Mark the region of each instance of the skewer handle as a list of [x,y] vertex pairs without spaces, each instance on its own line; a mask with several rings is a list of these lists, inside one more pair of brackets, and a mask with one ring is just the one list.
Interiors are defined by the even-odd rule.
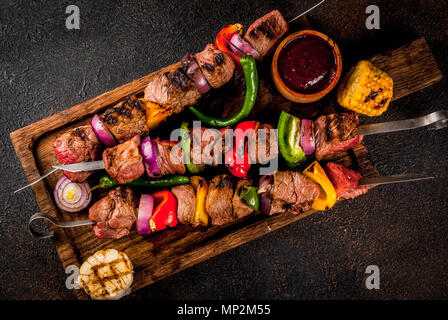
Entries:
[[52,231],[41,232],[36,230],[33,226],[33,221],[43,219],[48,221],[54,225],[63,228],[69,228],[82,226],[95,224],[95,222],[88,219],[83,220],[71,221],[56,221],[51,217],[39,212],[32,215],[29,220],[28,225],[29,230],[31,234],[35,237],[39,239],[43,239],[50,238],[54,236],[54,232]]
[[358,131],[358,135],[368,135],[384,133],[407,130],[419,128],[423,127],[428,126],[428,129],[440,129],[448,126],[448,110],[440,110],[421,117],[411,119],[394,121],[381,123],[372,124],[364,125],[359,126]]

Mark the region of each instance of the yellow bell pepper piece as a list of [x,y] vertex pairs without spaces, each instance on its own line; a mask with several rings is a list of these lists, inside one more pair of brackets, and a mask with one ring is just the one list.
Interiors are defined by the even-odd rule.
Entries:
[[303,174],[315,182],[319,184],[322,189],[318,198],[313,202],[312,207],[315,210],[319,211],[323,211],[331,208],[335,203],[337,199],[336,192],[331,182],[327,176],[324,170],[317,161],[315,161],[307,167],[303,172]]
[[163,105],[152,102],[142,98],[138,100],[142,100],[145,104],[145,108],[146,120],[147,125],[150,130],[156,129],[162,121],[173,114],[173,107],[169,105]]
[[208,225],[208,215],[206,209],[206,198],[208,190],[208,185],[207,181],[203,178],[199,176],[190,176],[190,182],[196,192],[196,205],[193,222],[193,226],[197,226],[202,225],[204,226]]

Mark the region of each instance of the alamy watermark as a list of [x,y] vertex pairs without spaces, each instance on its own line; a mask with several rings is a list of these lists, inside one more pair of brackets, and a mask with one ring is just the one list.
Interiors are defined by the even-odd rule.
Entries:
[[[170,151],[170,162],[176,165],[184,163],[192,163],[198,165],[217,165],[224,164],[228,166],[232,164],[243,164],[247,161],[251,164],[261,164],[259,171],[259,175],[264,175],[273,174],[278,168],[278,154],[277,129],[262,127],[264,128],[232,129],[228,128],[219,130],[212,128],[206,128],[201,126],[201,121],[194,121],[193,126],[190,133],[183,129],[179,128],[173,130],[170,135],[170,141],[177,141]],[[182,144],[179,140],[180,136],[191,141],[190,157],[179,158],[179,152],[182,148]]]
[[375,289],[377,290],[380,289],[380,270],[378,266],[376,265],[370,265],[366,267],[365,273],[370,275],[366,278],[365,283],[366,288],[370,290]]
[[366,18],[365,25],[368,30],[376,29],[380,29],[380,10],[378,6],[376,5],[370,5],[366,7],[365,13],[370,15]]
[[65,13],[70,15],[66,18],[65,25],[68,30],[78,29],[77,30],[81,29],[80,28],[80,10],[78,6],[74,5],[70,5],[66,7]]

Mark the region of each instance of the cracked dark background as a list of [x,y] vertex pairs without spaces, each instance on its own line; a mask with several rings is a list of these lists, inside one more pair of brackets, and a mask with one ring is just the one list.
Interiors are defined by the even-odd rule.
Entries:
[[[179,60],[184,53],[201,51],[223,26],[237,21],[247,25],[271,9],[279,8],[289,19],[311,5],[313,1],[145,1],[2,1],[0,6],[1,70],[0,90],[1,98],[0,129],[2,162],[0,192],[0,299],[75,299],[74,294],[65,288],[65,273],[51,240],[34,240],[27,232],[27,218],[39,209],[30,190],[13,195],[12,191],[25,184],[26,179],[9,138],[10,132],[61,111]],[[382,186],[355,200],[342,202],[329,212],[315,214],[158,282],[131,295],[125,299],[445,299],[448,295],[447,273],[448,269],[448,183],[448,130],[431,131],[420,130],[367,137],[365,141],[373,161],[382,175],[414,172],[437,176],[434,181]],[[345,63],[353,63],[358,59],[405,43],[419,36],[426,38],[444,76],[442,81],[430,87],[392,103],[386,113],[377,118],[362,118],[362,123],[406,119],[448,107],[448,5],[446,1],[427,0],[423,1],[328,1],[307,16],[312,26],[334,38],[341,49]],[[381,8],[381,30],[365,29],[365,8],[372,3]],[[378,265],[381,272],[381,290],[367,290],[364,285],[366,266]],[[65,27],[65,8],[71,4],[78,5],[81,15],[81,29],[69,31]]]

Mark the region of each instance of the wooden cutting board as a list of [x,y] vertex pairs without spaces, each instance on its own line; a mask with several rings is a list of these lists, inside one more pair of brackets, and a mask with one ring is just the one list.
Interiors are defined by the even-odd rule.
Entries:
[[[282,214],[270,217],[259,215],[250,217],[224,226],[196,228],[180,225],[175,228],[144,237],[133,231],[130,236],[117,240],[100,240],[95,237],[90,226],[73,229],[60,229],[48,226],[56,235],[52,238],[64,267],[71,265],[79,266],[89,256],[100,249],[113,248],[126,253],[133,263],[135,274],[132,291],[136,290],[226,251],[307,216],[314,211],[309,211],[300,215]],[[11,139],[29,182],[34,180],[51,169],[52,165],[58,163],[51,146],[56,136],[68,128],[88,123],[93,115],[118,102],[130,94],[141,95],[147,83],[154,77],[153,73],[47,118],[15,131],[11,133]],[[392,51],[374,56],[370,60],[394,79],[394,100],[398,99],[429,86],[441,79],[442,75],[432,54],[424,38],[419,38],[411,43]],[[41,211],[57,219],[70,220],[83,219],[87,217],[87,212],[72,214],[60,211],[55,204],[52,195],[52,191],[61,174],[60,172],[31,187]],[[374,176],[379,174],[370,162],[366,148],[361,145],[352,150],[333,156],[333,160],[360,171],[365,176]],[[82,290],[75,290],[76,295],[81,299],[89,298]],[[282,99],[277,92],[273,92],[275,98]],[[283,103],[273,105],[282,109]],[[170,126],[170,120],[166,126]]]

